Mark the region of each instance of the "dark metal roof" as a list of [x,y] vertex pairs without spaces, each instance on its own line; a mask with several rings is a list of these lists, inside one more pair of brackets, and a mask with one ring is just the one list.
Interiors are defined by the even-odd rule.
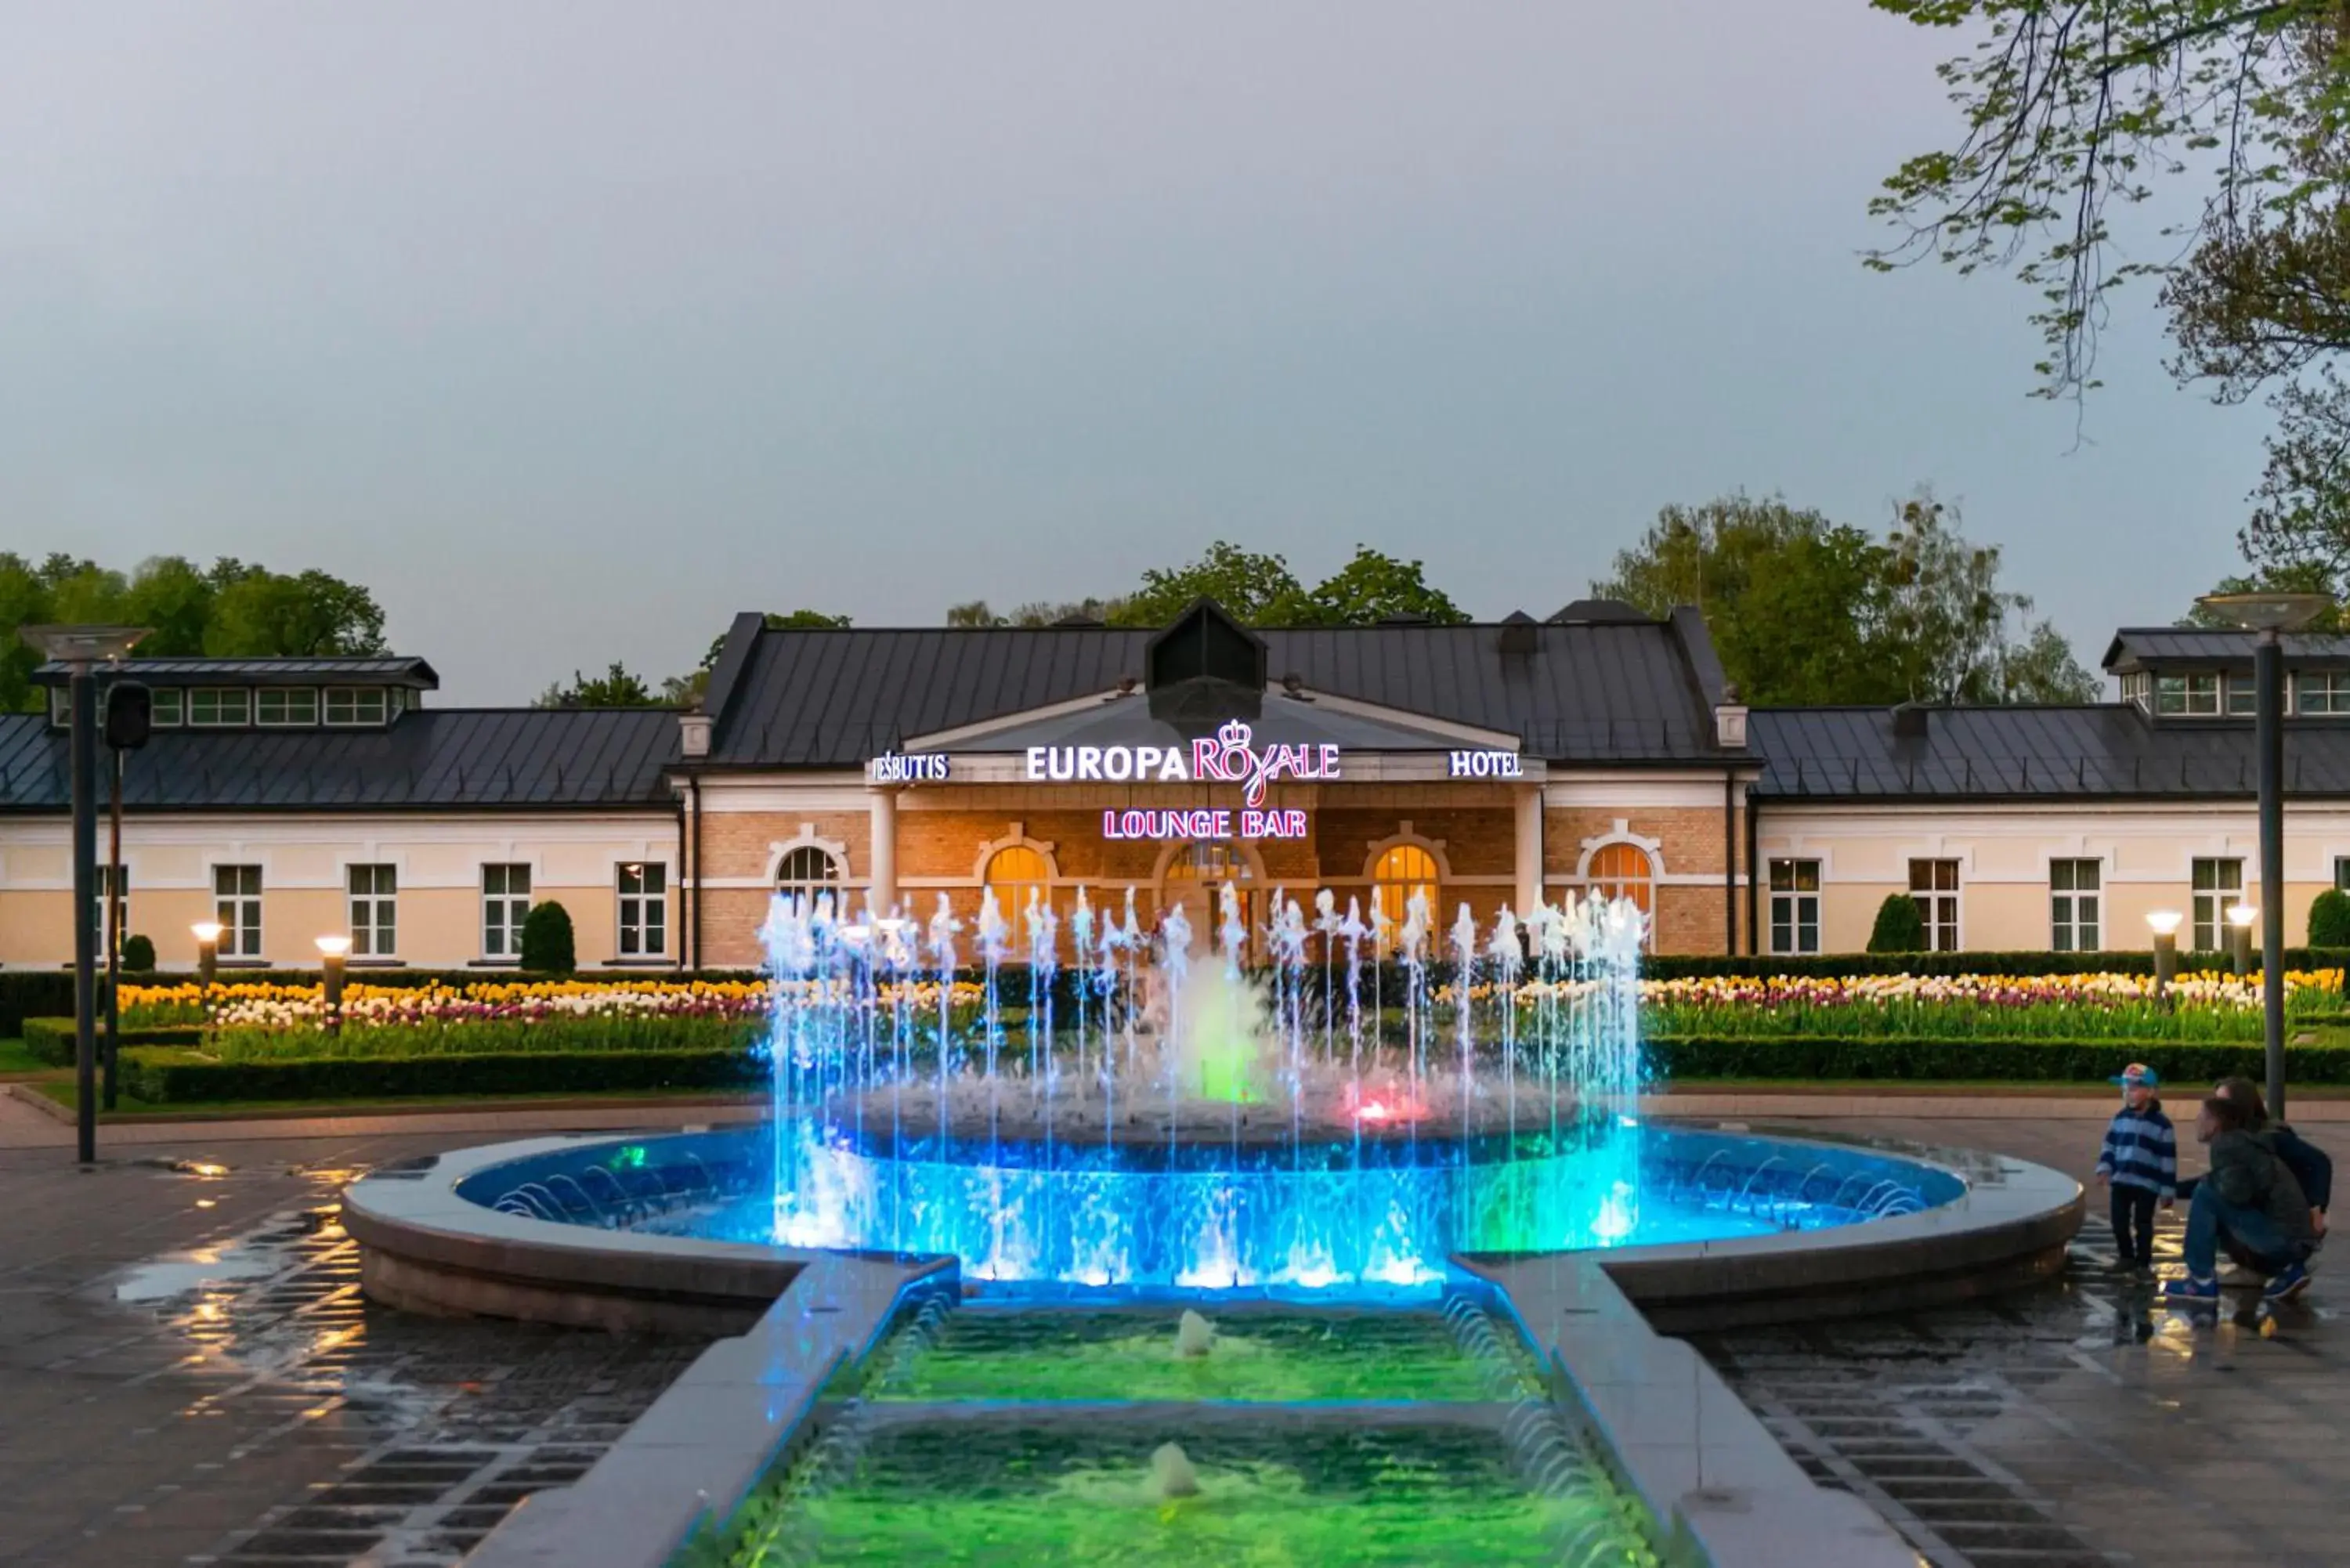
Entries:
[[[1711,706],[1720,696],[1721,670],[1694,611],[1667,620],[1512,628],[1519,639],[1533,632],[1533,652],[1504,654],[1498,624],[1262,629],[1267,678],[1276,687],[1294,674],[1305,689],[1451,722],[1517,735],[1531,756],[1577,763],[1720,763],[1750,758],[1714,747]],[[906,740],[1115,690],[1124,679],[1142,680],[1153,628],[1089,628],[770,629],[740,617],[712,680],[712,711],[718,720],[711,763],[719,766],[847,767],[899,746]]]
[[[1913,800],[1922,798],[2005,800],[2075,797],[2251,796],[2257,784],[2253,734],[2250,722],[2150,723],[2133,703],[2060,707],[1970,707],[1926,709],[1923,736],[1898,737],[1890,707],[1758,710],[1750,716],[1749,742],[1767,762],[1754,794],[1763,799]],[[2284,784],[2290,794],[2350,795],[2350,723],[2287,723]]]
[[[346,684],[390,685],[437,691],[437,672],[421,658],[398,656],[361,658],[130,659],[113,668],[122,674],[152,685],[181,686],[224,684],[249,686]],[[32,678],[36,684],[63,686],[71,673],[66,665],[52,661],[38,666]]]
[[[131,810],[274,809],[340,811],[420,808],[538,809],[666,805],[671,798],[663,774],[677,758],[679,723],[670,710],[445,710],[413,711],[388,728],[359,730],[158,731],[125,765],[125,802]],[[0,714],[0,811],[63,812],[69,803],[68,735],[39,714]]]
[[[1211,732],[1211,726],[1178,724],[1155,712],[1149,698],[1138,691],[1070,711],[1013,723],[938,748],[951,752],[1015,753],[1033,747],[1151,745],[1181,747],[1197,736]],[[1285,745],[1332,744],[1357,751],[1396,752],[1446,751],[1468,744],[1459,736],[1325,707],[1274,692],[1263,692],[1256,713],[1244,716],[1258,734]],[[1221,718],[1242,717],[1227,708]]]
[[[2103,659],[2104,669],[2115,674],[2165,668],[2251,670],[2257,639],[2252,633],[2240,630],[2166,627],[2121,628],[2116,633]],[[2317,669],[2350,668],[2350,636],[2336,634],[2288,634],[2280,640],[2288,667]]]

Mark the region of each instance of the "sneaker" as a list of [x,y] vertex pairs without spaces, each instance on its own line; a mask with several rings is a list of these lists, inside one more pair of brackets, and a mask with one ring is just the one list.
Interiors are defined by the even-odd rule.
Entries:
[[2167,1282],[2160,1293],[2165,1301],[2210,1303],[2220,1301],[2221,1293],[2217,1278],[2189,1278]]
[[2262,1290],[2264,1298],[2271,1301],[2282,1301],[2293,1299],[2305,1290],[2310,1282],[2308,1272],[2303,1263],[2292,1263],[2270,1279]]

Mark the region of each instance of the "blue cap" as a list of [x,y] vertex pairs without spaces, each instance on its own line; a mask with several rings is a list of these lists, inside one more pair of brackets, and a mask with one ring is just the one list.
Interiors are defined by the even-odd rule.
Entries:
[[2141,1064],[2130,1064],[2122,1074],[2108,1080],[2114,1084],[2126,1087],[2143,1085],[2148,1087],[2158,1086],[2159,1082],[2158,1075],[2154,1070]]

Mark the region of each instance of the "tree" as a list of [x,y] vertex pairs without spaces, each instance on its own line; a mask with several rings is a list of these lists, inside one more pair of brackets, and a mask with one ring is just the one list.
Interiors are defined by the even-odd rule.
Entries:
[[[2332,580],[2323,567],[2312,564],[2267,568],[2257,576],[2235,575],[2221,578],[2210,591],[2213,594],[2267,592],[2324,593],[2331,591]],[[2182,627],[2241,631],[2240,623],[2211,611],[2198,602],[2176,623]],[[2310,629],[2324,632],[2339,632],[2346,628],[2345,609],[2338,605],[2313,619]]]
[[0,555],[0,711],[38,708],[40,699],[28,681],[38,658],[16,639],[17,626],[45,622],[109,622],[151,628],[136,652],[142,657],[322,657],[378,654],[385,651],[382,612],[369,590],[318,570],[285,575],[228,557],[202,569],[182,556],[151,557],[128,575],[69,555],[53,554],[36,566],[13,552]]
[[2051,624],[2027,620],[2031,599],[1999,587],[2000,552],[1970,545],[1958,531],[1955,511],[1923,492],[1896,507],[1895,526],[1885,539],[1776,498],[1759,500],[1738,494],[1693,507],[1667,507],[1637,545],[1617,556],[1614,578],[1593,584],[1594,594],[1627,602],[1655,617],[1688,603],[1704,611],[1726,673],[1748,702],[1766,705],[1878,704],[1909,701],[1981,702],[2090,701],[2097,689]]
[[2350,948],[2350,894],[2338,889],[2329,888],[2319,893],[2313,901],[2308,919],[2306,945],[2312,948],[2334,949]]
[[1923,917],[1916,898],[1898,892],[1887,895],[1879,908],[1865,950],[1871,953],[1907,953],[1927,950],[1927,935]]
[[1362,626],[1396,617],[1418,617],[1440,624],[1458,624],[1470,618],[1450,597],[1428,585],[1420,560],[1401,561],[1358,543],[1354,556],[1346,566],[1305,596],[1299,625]]
[[[2006,264],[2043,295],[2037,315],[2050,354],[2038,367],[2043,395],[2077,393],[2093,386],[2096,342],[2111,292],[2137,279],[2158,279],[2177,350],[2169,368],[2180,382],[2202,381],[2221,403],[2269,391],[2279,421],[2241,545],[2258,575],[2322,562],[2327,592],[2350,587],[2350,396],[2334,369],[2350,344],[2350,5],[2326,0],[1871,0],[1876,6],[1926,26],[1984,26],[1986,42],[1939,68],[1966,122],[1959,145],[1908,161],[1871,207],[1908,231],[1901,244],[1869,259],[1878,268],[1931,257],[1968,271]],[[2169,233],[2193,238],[2168,257],[2116,264],[2109,213],[2200,173],[2200,217]]]
[[607,709],[658,706],[647,684],[616,660],[598,678],[588,678],[577,670],[571,685],[551,684],[533,704],[539,709]]
[[1181,567],[1147,569],[1139,590],[1118,605],[1113,619],[1121,626],[1160,627],[1171,622],[1195,599],[1209,597],[1243,623],[1254,625],[1286,624],[1299,610],[1305,595],[1282,555],[1253,553],[1223,540],[1212,543],[1199,559]]
[[552,899],[536,904],[525,914],[520,936],[518,961],[521,970],[535,973],[568,974],[577,969],[573,923],[565,906]]

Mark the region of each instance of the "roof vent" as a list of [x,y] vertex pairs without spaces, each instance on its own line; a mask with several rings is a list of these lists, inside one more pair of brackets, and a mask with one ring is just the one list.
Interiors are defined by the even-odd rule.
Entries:
[[1892,711],[1893,733],[1899,739],[1924,739],[1929,733],[1930,710],[1923,704],[1909,701],[1897,705]]
[[1517,610],[1503,619],[1499,635],[1499,649],[1504,656],[1529,657],[1537,651],[1539,644],[1539,623],[1523,610]]
[[1749,710],[1742,701],[1738,688],[1733,681],[1724,684],[1721,701],[1714,709],[1717,747],[1723,750],[1743,750],[1747,743]]
[[1652,618],[1630,604],[1616,599],[1589,598],[1574,601],[1551,617],[1553,624],[1627,624],[1652,623]]
[[681,755],[688,759],[706,758],[711,751],[713,727],[713,721],[710,715],[699,710],[689,710],[679,715]]
[[1116,689],[1121,694],[1130,694],[1139,687],[1140,680],[1133,674],[1126,674],[1118,679]]

